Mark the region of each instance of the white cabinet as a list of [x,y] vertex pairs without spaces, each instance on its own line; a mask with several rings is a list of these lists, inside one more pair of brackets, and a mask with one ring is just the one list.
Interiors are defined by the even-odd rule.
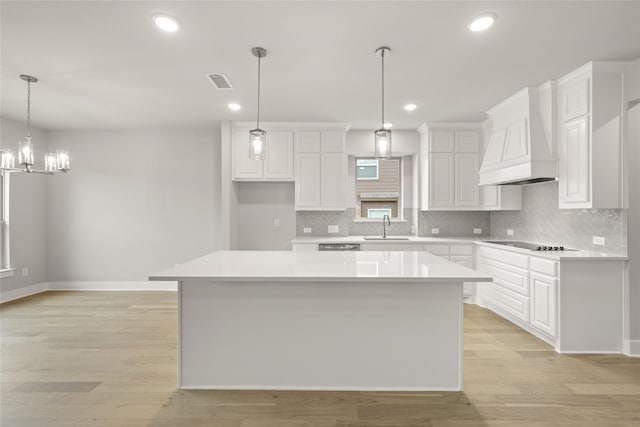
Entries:
[[238,181],[292,181],[294,177],[294,163],[293,130],[267,130],[266,145],[266,160],[254,160],[249,158],[249,128],[233,128],[232,133],[232,166],[233,180]]
[[443,153],[438,152],[431,153],[429,161],[429,173],[428,178],[429,196],[429,201],[428,205],[431,209],[436,208],[446,208],[455,206],[454,185],[455,174],[454,173],[454,153]]
[[622,207],[621,175],[622,167],[621,159],[622,73],[627,63],[623,62],[592,62],[558,80],[559,108],[559,207],[567,209],[613,209]]
[[345,146],[345,132],[330,130],[305,130],[296,133],[296,147],[295,202],[296,210],[344,210],[346,206],[347,160]]
[[530,319],[531,325],[554,337],[556,336],[556,312],[557,278],[534,272],[531,272],[530,282],[531,302],[530,312],[531,317]]
[[522,206],[522,191],[520,186],[498,186],[486,185],[480,187],[480,193],[481,205],[483,210],[521,210]]
[[480,190],[478,186],[478,179],[480,138],[479,125],[472,124],[454,125],[433,124],[420,126],[421,138],[421,210],[480,210]]

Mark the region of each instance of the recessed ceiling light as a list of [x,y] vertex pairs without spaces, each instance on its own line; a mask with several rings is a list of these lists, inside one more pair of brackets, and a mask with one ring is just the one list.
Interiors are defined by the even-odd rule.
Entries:
[[388,129],[387,130],[392,128],[393,124],[391,123],[384,123],[383,126],[384,129]]
[[492,13],[491,13],[487,13],[479,16],[473,19],[468,25],[469,30],[475,32],[479,32],[484,31],[491,27],[495,22],[498,16]]
[[152,19],[157,26],[164,31],[169,32],[175,32],[179,30],[180,26],[179,22],[174,18],[168,15],[160,13],[152,15]]
[[407,111],[414,111],[417,107],[417,105],[415,104],[408,104],[404,106],[404,109]]
[[230,103],[229,105],[228,103],[228,108],[233,111],[238,111],[242,109],[241,105],[240,105],[236,103]]

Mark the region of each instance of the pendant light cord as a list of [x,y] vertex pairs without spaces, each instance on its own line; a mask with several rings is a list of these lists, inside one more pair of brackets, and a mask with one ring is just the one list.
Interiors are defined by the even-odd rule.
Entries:
[[382,62],[381,60],[382,68],[382,86],[381,84],[382,90],[382,128],[384,128],[384,97],[385,93],[384,88],[384,61],[385,51],[384,48],[381,52]]
[[27,81],[27,137],[30,137],[31,114],[31,81]]
[[259,124],[260,116],[260,89],[261,63],[261,59],[262,55],[260,53],[258,56],[258,82],[257,109],[257,123],[256,128],[258,129],[260,128]]

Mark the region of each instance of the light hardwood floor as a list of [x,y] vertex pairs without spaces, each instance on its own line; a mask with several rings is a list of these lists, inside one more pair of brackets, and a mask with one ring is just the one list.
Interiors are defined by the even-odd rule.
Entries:
[[119,426],[322,427],[514,426],[640,426],[640,360],[617,356],[569,356],[556,354],[549,346],[488,311],[475,306],[465,306],[465,391],[458,393],[262,392],[176,391],[176,294],[169,292],[49,292],[0,306],[1,336],[1,384],[0,423],[1,427],[44,426]]

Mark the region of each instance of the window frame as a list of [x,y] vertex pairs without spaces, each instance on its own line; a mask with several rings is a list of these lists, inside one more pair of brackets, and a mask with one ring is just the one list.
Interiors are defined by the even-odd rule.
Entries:
[[0,171],[0,247],[2,250],[0,261],[0,278],[5,278],[13,276],[14,268],[11,267],[10,246],[10,240],[9,201],[10,187],[9,182],[10,173],[4,171]]
[[[398,217],[390,217],[390,222],[408,222],[404,215],[405,195],[405,189],[404,176],[406,156],[401,155],[391,157],[391,160],[398,160],[399,164],[399,194],[397,210],[398,210]],[[360,156],[356,154],[353,154],[354,176],[354,180],[353,182],[356,201],[356,205],[361,207],[358,202],[358,197],[356,189],[358,180],[357,174],[358,160],[375,160],[379,166],[379,160],[368,156]],[[379,222],[380,218],[373,218],[363,217],[361,212],[359,217],[357,212],[353,222]]]

